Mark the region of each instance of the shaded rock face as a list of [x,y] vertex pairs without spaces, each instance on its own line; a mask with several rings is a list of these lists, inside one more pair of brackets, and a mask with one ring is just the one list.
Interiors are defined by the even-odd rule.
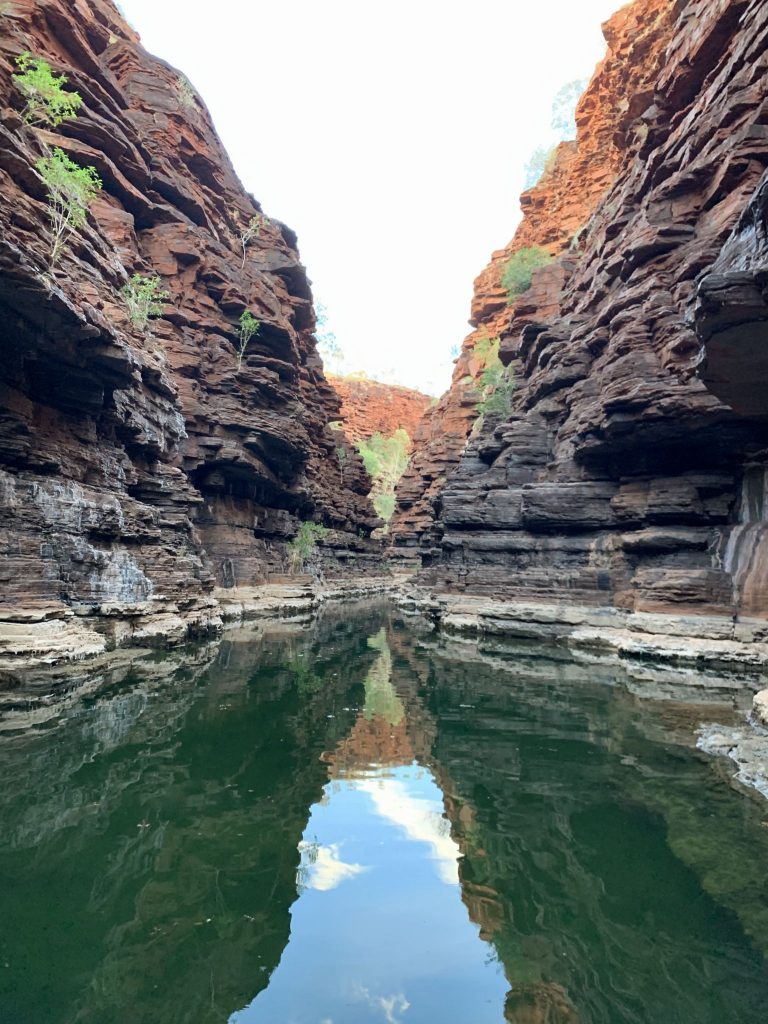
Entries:
[[378,432],[388,436],[398,429],[404,429],[412,439],[424,414],[433,401],[429,396],[412,389],[371,380],[358,379],[330,376],[329,380],[341,402],[341,419],[345,436],[353,444],[361,440],[368,439]]
[[[756,193],[768,165],[768,79],[765,61],[768,9],[760,0],[674,3],[640,0],[616,17],[638,27],[634,59],[641,59],[646,72],[627,65],[624,91],[617,73],[604,89],[596,87],[601,69],[579,105],[577,148],[589,141],[589,125],[617,110],[612,182],[576,240],[557,262],[534,274],[533,287],[501,316],[501,360],[514,368],[517,384],[509,420],[489,419],[470,440],[450,478],[427,486],[438,491],[435,517],[414,537],[401,534],[401,544],[422,543],[429,584],[528,599],[615,606],[632,610],[765,614],[768,610],[768,561],[764,550],[766,422],[757,418],[756,389],[743,386],[745,351],[761,352],[764,250],[761,233],[764,187]],[[529,245],[538,226],[561,244],[528,200],[522,233]],[[702,338],[706,355],[704,382],[696,376]],[[612,51],[616,43],[616,18],[606,33]],[[709,391],[704,383],[716,376],[727,382]],[[484,297],[483,320],[497,315]],[[631,55],[618,43],[617,61]]]
[[[109,0],[15,2],[4,15],[0,55],[0,190],[0,551],[0,602],[12,611],[31,606],[68,614],[173,612],[191,627],[208,628],[216,618],[213,588],[251,585],[284,568],[284,547],[301,520],[314,519],[332,528],[329,545],[371,551],[366,538],[376,522],[366,497],[367,477],[356,458],[342,477],[329,422],[339,417],[339,398],[325,379],[315,347],[312,297],[291,230],[266,218],[243,257],[241,234],[260,208],[242,188],[200,99],[186,90],[178,72],[145,52]],[[45,187],[34,166],[47,147],[58,146],[78,164],[95,166],[105,186],[54,272],[48,272],[49,229]],[[47,59],[84,98],[81,113],[54,131],[25,127],[19,113],[24,102],[11,81],[15,57],[24,50]],[[119,290],[132,273],[157,274],[170,295],[164,316],[141,331],[132,326]],[[246,308],[262,323],[237,369],[238,317]]]

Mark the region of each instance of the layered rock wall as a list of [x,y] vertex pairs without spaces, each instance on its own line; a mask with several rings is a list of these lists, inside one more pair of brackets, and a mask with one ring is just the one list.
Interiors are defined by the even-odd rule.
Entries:
[[[203,103],[177,71],[147,53],[109,0],[16,0],[3,8],[0,47],[0,480],[0,595],[5,643],[12,649],[22,621],[53,622],[50,633],[85,622],[123,642],[216,626],[215,589],[250,586],[285,568],[285,544],[305,519],[328,526],[328,549],[355,550],[364,563],[374,549],[366,539],[376,521],[366,497],[369,481],[357,457],[348,458],[342,479],[331,422],[340,416],[339,398],[326,380],[315,348],[312,297],[292,231],[265,216],[237,179]],[[95,166],[104,187],[56,268],[48,267],[50,240],[46,188],[34,164],[55,146],[79,164]],[[30,127],[21,120],[23,100],[12,79],[17,55],[26,51],[46,59],[84,99],[80,114],[54,130]],[[132,325],[120,289],[132,273],[157,274],[170,295],[163,315],[141,330]],[[238,369],[238,319],[246,308],[262,323]],[[260,232],[243,253],[241,236],[252,217],[262,217]]]
[[425,411],[430,407],[432,400],[429,396],[415,390],[372,380],[329,376],[329,380],[341,402],[341,419],[343,432],[351,444],[369,438],[378,432],[388,436],[398,429],[405,429],[410,438],[414,437]]
[[[765,470],[768,429],[755,387],[706,385],[696,374],[705,347],[710,376],[728,377],[737,361],[743,381],[752,351],[760,380],[766,272],[764,186],[754,197],[768,166],[768,7],[760,0],[638,0],[609,22],[606,34],[616,71],[597,89],[601,69],[579,105],[576,150],[589,144],[592,124],[613,126],[605,163],[597,155],[583,164],[562,149],[552,183],[562,171],[570,194],[594,197],[594,213],[566,250],[563,246],[577,216],[566,202],[541,205],[524,196],[525,219],[513,244],[545,244],[561,258],[534,275],[532,288],[511,309],[492,297],[493,266],[479,279],[475,315],[501,336],[501,356],[517,376],[512,413],[504,423],[488,416],[445,481],[412,474],[400,519],[402,545],[421,542],[428,584],[441,589],[462,589],[515,599],[617,607],[631,611],[764,616],[768,610],[765,534]],[[407,517],[428,492],[436,513],[414,529]],[[731,369],[716,354],[729,346]],[[599,169],[592,191],[590,167]],[[562,216],[564,232],[551,225]]]
[[[416,436],[414,458],[398,489],[398,507],[392,526],[394,554],[436,553],[442,531],[441,508],[443,484],[457,466],[477,416],[477,381],[486,363],[477,343],[509,334],[513,318],[518,329],[530,314],[555,314],[561,285],[582,244],[589,219],[616,177],[627,146],[633,120],[653,96],[653,84],[675,25],[673,6],[663,0],[639,0],[622,8],[602,27],[608,48],[576,110],[577,140],[558,145],[553,165],[538,183],[521,196],[522,220],[510,244],[494,253],[489,264],[475,281],[470,320],[473,330],[464,340],[449,390],[426,414]],[[563,260],[538,274],[531,291],[512,308],[500,280],[503,270],[512,254],[534,245]]]

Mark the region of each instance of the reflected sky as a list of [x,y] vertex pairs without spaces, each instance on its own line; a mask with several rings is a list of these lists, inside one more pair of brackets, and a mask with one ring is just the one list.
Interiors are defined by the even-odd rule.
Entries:
[[323,799],[314,805],[301,846],[302,861],[297,882],[302,895],[292,909],[291,940],[267,988],[249,1006],[230,1017],[231,1024],[428,1024],[498,1023],[502,1018],[507,982],[469,918],[458,887],[458,850],[443,814],[442,794],[430,772],[416,764],[365,770],[327,785]]
[[381,611],[345,611],[312,625],[230,633],[220,643],[114,662],[110,682],[40,718],[40,680],[0,724],[0,1024],[357,1024],[765,1024],[768,987],[768,840],[764,804],[734,792],[719,766],[694,749],[695,731],[710,709],[638,698],[609,668],[552,660],[513,646],[483,654],[388,619]]

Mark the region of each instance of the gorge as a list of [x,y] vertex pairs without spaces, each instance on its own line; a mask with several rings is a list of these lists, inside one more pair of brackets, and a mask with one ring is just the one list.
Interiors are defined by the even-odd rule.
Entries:
[[[520,226],[475,280],[469,333],[458,351],[450,388],[440,397],[323,367],[322,322],[295,234],[243,187],[202,98],[181,71],[148,52],[113,0],[15,0],[0,5],[0,762],[6,782],[0,802],[0,1020],[28,1024],[177,1021],[181,1024],[657,1024],[761,1024],[768,1001],[768,272],[768,4],[763,0],[630,0],[603,25],[606,52],[577,104],[575,138],[561,140],[522,199]],[[414,224],[406,224],[413,289],[425,305],[441,299],[420,288],[418,261],[437,258]],[[84,172],[91,186],[79,214],[62,199],[65,175]],[[371,283],[370,315],[407,331]],[[297,132],[291,147],[268,157],[313,168]],[[394,469],[372,457],[395,438]],[[72,220],[56,247],[57,208]],[[348,259],[365,260],[363,230]],[[499,237],[513,218],[499,205]]]

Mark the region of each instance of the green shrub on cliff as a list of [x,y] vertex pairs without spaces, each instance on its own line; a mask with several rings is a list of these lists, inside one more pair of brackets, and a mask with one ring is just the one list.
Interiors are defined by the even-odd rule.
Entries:
[[177,96],[181,105],[188,108],[194,108],[197,96],[193,87],[189,80],[185,75],[181,75],[178,79],[176,85]]
[[551,262],[552,257],[546,250],[539,246],[532,246],[520,249],[509,258],[501,276],[501,284],[507,292],[508,302],[511,302],[530,288],[532,280],[532,275],[535,270]]
[[50,254],[50,266],[54,266],[61,254],[71,233],[85,225],[89,207],[102,187],[102,183],[94,167],[83,167],[68,158],[60,148],[55,148],[50,155],[39,159],[35,165],[48,189],[49,213],[52,225],[52,242]]
[[131,323],[140,330],[144,330],[150,317],[157,317],[162,315],[165,301],[170,297],[168,292],[160,289],[161,282],[158,276],[145,276],[138,274],[134,274],[128,283],[121,288],[121,294],[127,306]]
[[75,117],[83,102],[81,96],[76,92],[65,92],[63,86],[69,81],[65,75],[55,74],[50,65],[44,59],[33,57],[28,51],[16,57],[16,63],[19,73],[12,76],[15,84],[26,100],[26,105],[23,115],[25,122],[32,125],[49,124],[55,128],[65,120]]
[[254,318],[250,311],[246,310],[241,315],[239,323],[239,343],[237,369],[240,370],[243,358],[248,344],[251,339],[260,329],[260,322]]
[[473,350],[484,359],[484,366],[476,382],[479,397],[476,406],[479,421],[488,414],[507,418],[511,411],[511,401],[515,386],[514,378],[511,370],[503,365],[499,356],[500,339],[498,337],[491,339],[486,337],[478,339]]
[[317,541],[323,539],[328,532],[326,528],[313,522],[306,521],[302,523],[295,538],[287,544],[286,548],[290,570],[294,572],[302,572],[314,567],[317,551]]

